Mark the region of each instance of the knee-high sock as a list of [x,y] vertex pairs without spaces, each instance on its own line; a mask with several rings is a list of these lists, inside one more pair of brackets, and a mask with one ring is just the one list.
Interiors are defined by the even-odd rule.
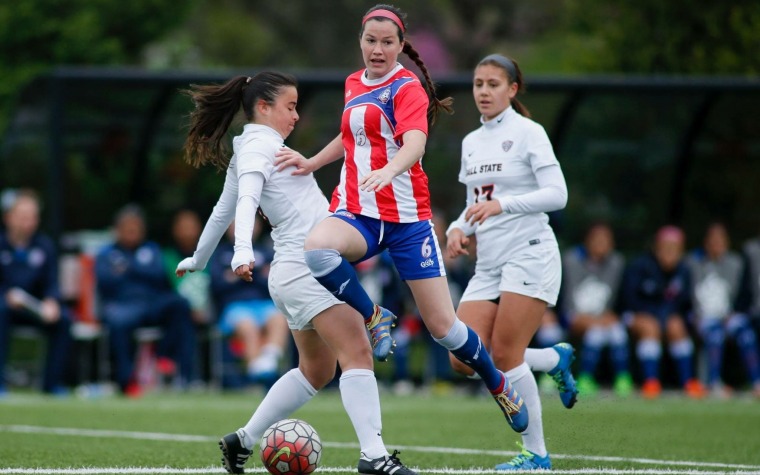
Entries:
[[679,380],[682,386],[688,381],[693,378],[693,364],[692,360],[693,352],[693,344],[690,338],[683,338],[683,339],[671,342],[669,346],[669,351],[676,364],[677,371],[679,376]]
[[359,441],[361,453],[367,458],[374,459],[388,454],[381,435],[382,428],[380,402],[377,384],[373,371],[366,369],[352,369],[343,373],[340,378],[340,392],[344,407],[353,425]]
[[662,350],[659,341],[654,339],[641,339],[637,344],[636,353],[641,365],[644,380],[653,379],[659,379],[659,366]]
[[758,362],[759,354],[756,334],[746,319],[742,319],[737,325],[735,332],[736,342],[745,366],[750,381],[754,384],[760,383],[760,363]]
[[608,334],[607,329],[599,326],[593,326],[588,329],[584,335],[581,356],[580,372],[593,376],[596,371],[601,354],[603,348],[607,342],[608,338]]
[[311,399],[317,392],[298,368],[294,368],[278,379],[270,389],[246,425],[237,432],[245,446],[249,449],[259,442],[263,434],[270,425],[287,417]]
[[525,352],[524,357],[525,361],[529,366],[532,371],[548,372],[555,368],[559,362],[560,357],[558,352],[551,348],[541,348],[543,349],[528,348]]
[[338,251],[330,249],[306,250],[304,254],[306,263],[315,279],[339,299],[347,303],[361,314],[365,321],[373,317],[375,305],[361,285],[354,268],[348,261],[341,257]]
[[708,386],[713,386],[721,381],[721,375],[725,335],[725,331],[720,321],[716,321],[702,328],[702,334],[705,346],[705,350],[707,358],[707,382]]
[[521,396],[528,410],[529,419],[529,423],[526,430],[521,433],[524,446],[528,450],[542,456],[546,456],[547,452],[545,445],[542,421],[542,407],[535,378],[527,363],[524,363],[506,372],[506,376],[510,381],[512,385]]
[[625,372],[629,372],[629,356],[628,335],[623,323],[619,322],[608,328],[608,342],[610,350],[610,354],[615,374],[620,374]]
[[447,335],[443,338],[434,340],[446,348],[458,359],[474,370],[482,379],[490,391],[495,394],[502,391],[506,384],[504,374],[495,367],[489,354],[483,346],[479,336],[471,329],[464,324],[461,320],[457,319]]

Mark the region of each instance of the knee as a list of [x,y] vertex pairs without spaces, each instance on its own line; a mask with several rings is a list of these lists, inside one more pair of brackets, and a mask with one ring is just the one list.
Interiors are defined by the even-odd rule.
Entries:
[[300,370],[309,383],[316,389],[319,390],[325,387],[335,377],[336,369],[335,365],[315,365],[308,364],[300,366]]

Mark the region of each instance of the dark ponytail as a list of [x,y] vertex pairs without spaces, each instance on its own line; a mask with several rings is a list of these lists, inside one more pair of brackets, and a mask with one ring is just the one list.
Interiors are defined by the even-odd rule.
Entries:
[[254,119],[254,107],[257,101],[262,100],[270,104],[274,103],[282,88],[290,86],[297,87],[297,81],[291,75],[275,72],[262,72],[252,77],[238,76],[221,85],[191,85],[189,89],[181,92],[191,97],[196,107],[190,114],[189,131],[184,146],[184,157],[187,162],[196,167],[208,164],[212,164],[220,169],[226,168],[229,162],[229,152],[225,137],[234,118],[242,106],[247,123]]
[[[434,124],[438,115],[442,111],[451,114],[453,113],[452,105],[453,101],[453,97],[447,97],[443,99],[438,99],[436,91],[436,87],[430,76],[429,71],[418,53],[409,42],[404,40],[404,33],[399,25],[396,24],[399,38],[404,44],[402,52],[406,54],[416,65],[422,73],[425,81],[425,87],[429,100],[429,104],[427,114],[429,124]],[[406,14],[396,7],[391,5],[382,4],[378,4],[368,10],[365,15],[365,19],[372,12],[376,10],[387,10],[395,14],[402,23],[404,32],[407,29],[406,24]],[[390,19],[382,17],[372,17],[373,20],[396,22]],[[360,33],[363,34],[364,24]]]
[[[525,93],[525,86],[522,74],[518,64],[515,60],[499,54],[491,54],[482,59],[477,66],[490,65],[498,67],[504,70],[509,84],[517,83],[518,87],[517,94]],[[529,110],[515,97],[510,100],[511,105],[515,111],[528,118],[532,117]]]

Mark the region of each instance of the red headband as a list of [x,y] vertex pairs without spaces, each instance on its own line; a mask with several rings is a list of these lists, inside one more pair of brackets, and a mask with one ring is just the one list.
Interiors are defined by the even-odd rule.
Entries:
[[369,13],[364,17],[362,21],[362,26],[369,20],[373,18],[380,17],[389,19],[393,21],[400,29],[402,33],[405,33],[405,29],[403,24],[399,17],[396,14],[389,10],[383,9],[379,9],[373,11]]

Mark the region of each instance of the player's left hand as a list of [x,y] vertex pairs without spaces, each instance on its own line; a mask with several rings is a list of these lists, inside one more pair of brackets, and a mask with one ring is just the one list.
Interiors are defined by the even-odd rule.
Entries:
[[237,276],[247,282],[252,282],[252,270],[254,266],[253,261],[249,264],[245,264],[238,267],[234,271]]
[[388,170],[387,166],[380,169],[374,170],[360,179],[359,186],[362,191],[379,191],[391,183],[395,175],[391,170]]
[[477,203],[469,207],[465,215],[465,220],[472,225],[477,224],[482,224],[488,217],[501,214],[503,211],[498,200],[488,200],[483,202]]

